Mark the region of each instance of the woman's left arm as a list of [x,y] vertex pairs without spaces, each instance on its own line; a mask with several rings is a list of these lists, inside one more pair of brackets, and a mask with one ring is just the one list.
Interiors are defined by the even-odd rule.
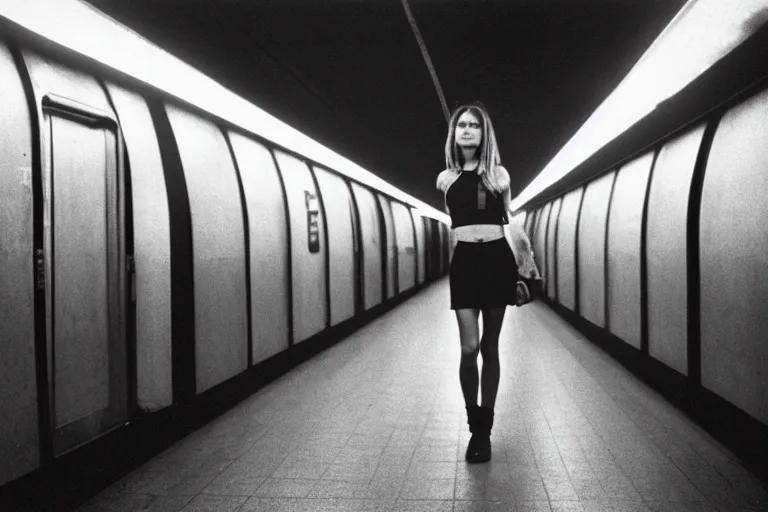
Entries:
[[509,218],[510,233],[512,241],[512,249],[518,263],[518,272],[526,278],[536,278],[540,277],[540,273],[535,262],[531,243],[524,229],[512,220],[513,211],[511,208],[511,192],[510,187],[506,187],[503,194],[504,206]]
[[504,189],[503,196],[503,201],[505,210],[507,213],[510,218],[512,214],[511,205],[511,190],[509,186]]

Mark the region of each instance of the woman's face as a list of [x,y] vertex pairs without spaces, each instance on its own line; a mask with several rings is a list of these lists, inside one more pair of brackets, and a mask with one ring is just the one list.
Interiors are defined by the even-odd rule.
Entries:
[[478,148],[482,140],[482,126],[480,120],[472,111],[467,111],[460,115],[456,123],[455,136],[455,140],[459,147],[466,149]]

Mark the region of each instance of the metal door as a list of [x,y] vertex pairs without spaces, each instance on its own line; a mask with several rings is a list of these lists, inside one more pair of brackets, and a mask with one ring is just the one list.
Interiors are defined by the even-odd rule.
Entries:
[[57,456],[95,438],[125,421],[127,412],[126,375],[124,217],[122,172],[119,164],[120,146],[117,125],[110,115],[62,98],[46,96],[43,103],[44,149],[43,153],[44,233],[44,280],[38,284],[45,287],[48,376],[53,452]]

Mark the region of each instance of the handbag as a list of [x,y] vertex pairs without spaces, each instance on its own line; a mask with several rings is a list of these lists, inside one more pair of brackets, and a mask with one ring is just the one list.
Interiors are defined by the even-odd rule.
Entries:
[[523,228],[517,223],[511,222],[509,226],[510,240],[510,246],[514,255],[517,266],[516,299],[516,306],[520,307],[542,296],[544,288],[543,284],[543,280],[536,264],[534,254],[529,240]]
[[530,278],[520,277],[517,282],[516,299],[516,306],[520,307],[531,302],[538,297],[542,296],[544,287],[542,278],[538,277]]

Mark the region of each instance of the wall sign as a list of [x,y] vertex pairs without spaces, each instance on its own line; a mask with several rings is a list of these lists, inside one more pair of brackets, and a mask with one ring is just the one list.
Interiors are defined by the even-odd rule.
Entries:
[[319,209],[319,203],[316,195],[309,191],[305,190],[305,205],[307,210],[308,244],[310,253],[315,253],[319,252],[319,223],[318,219]]

